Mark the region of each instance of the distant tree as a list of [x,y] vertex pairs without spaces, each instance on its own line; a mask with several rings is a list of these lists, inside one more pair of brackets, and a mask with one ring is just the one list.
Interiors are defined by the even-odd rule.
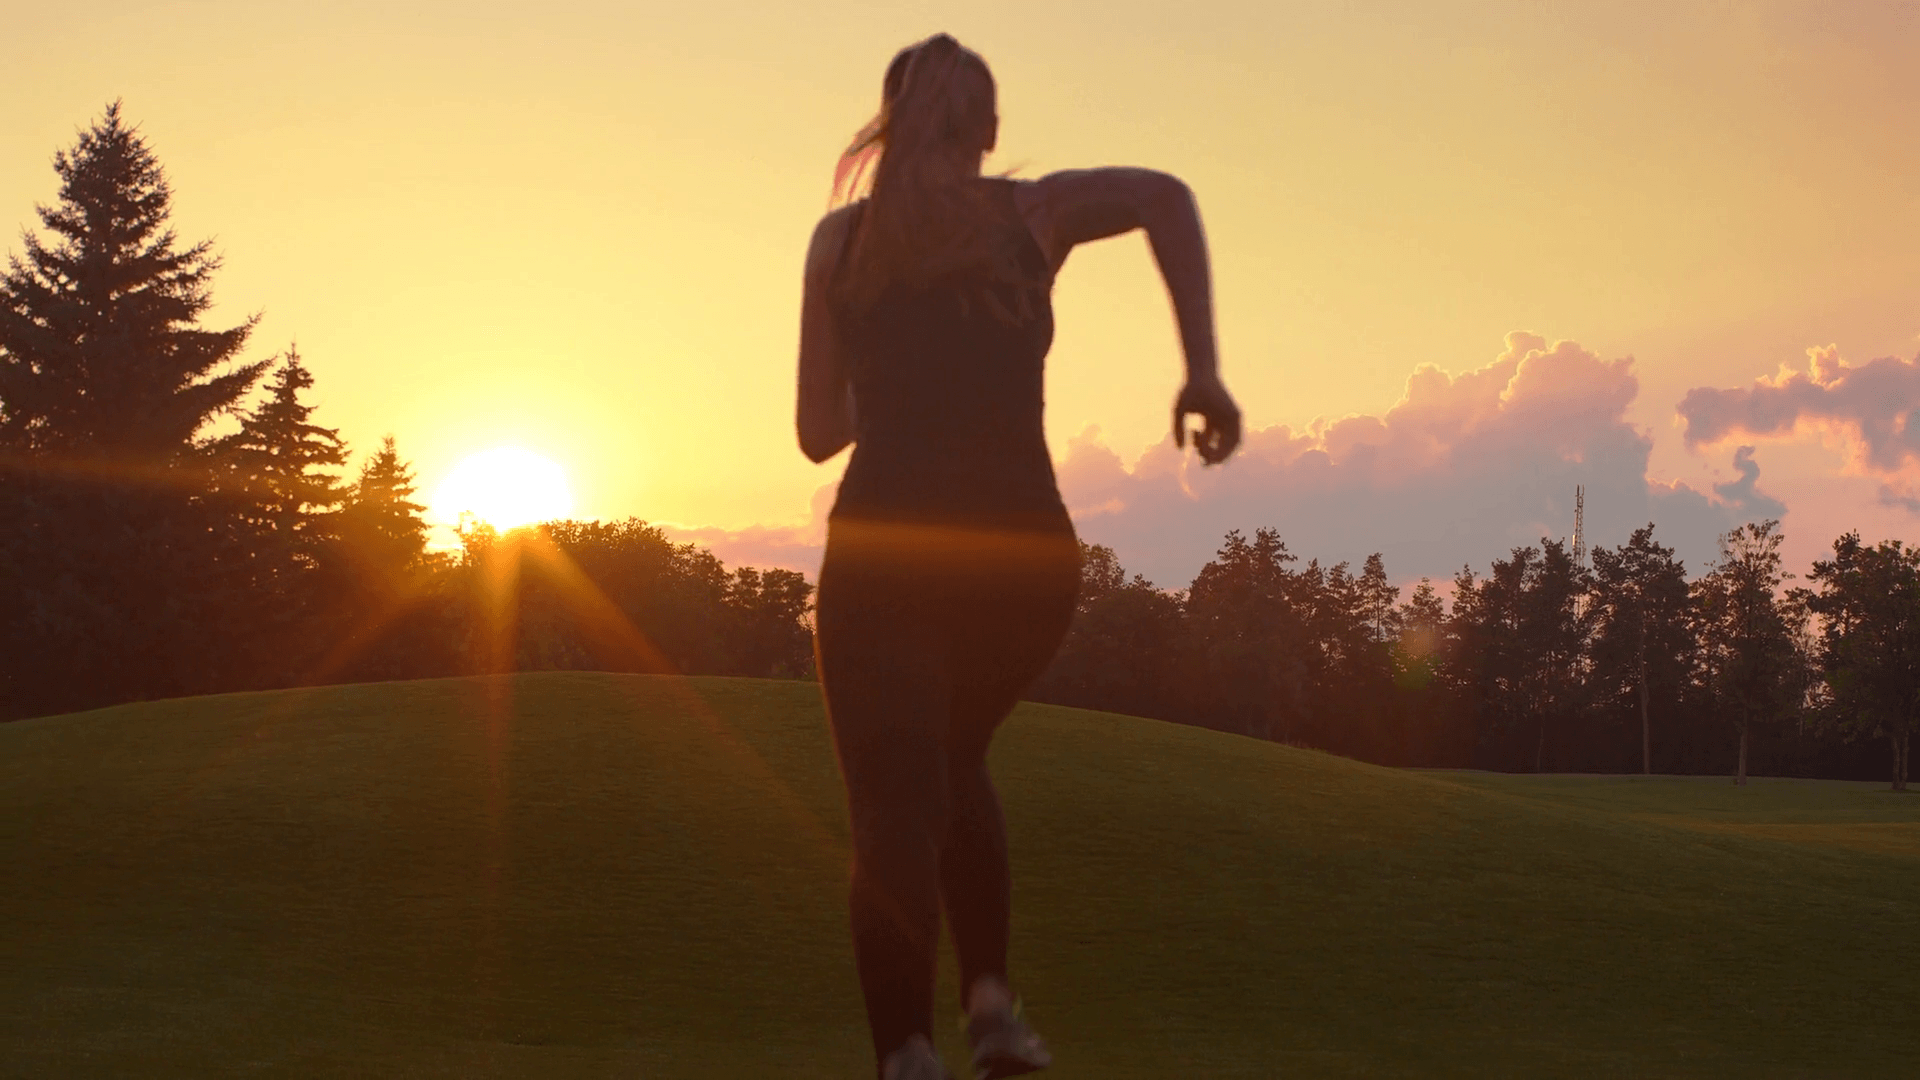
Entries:
[[1395,622],[1398,628],[1396,682],[1405,687],[1414,688],[1425,686],[1430,680],[1442,649],[1447,618],[1445,603],[1429,578],[1423,577],[1397,613]]
[[1307,625],[1311,612],[1308,581],[1288,566],[1296,560],[1274,529],[1262,528],[1250,540],[1237,530],[1228,533],[1215,558],[1203,567],[1188,589],[1186,615],[1200,649],[1195,673],[1203,682],[1211,724],[1258,737],[1293,742],[1309,723],[1314,644]]
[[1452,579],[1453,596],[1451,610],[1442,624],[1442,633],[1435,649],[1440,663],[1430,665],[1431,674],[1474,732],[1475,761],[1484,765],[1505,764],[1489,761],[1491,736],[1502,724],[1499,668],[1507,651],[1498,647],[1504,639],[1505,612],[1499,596],[1488,589],[1486,580],[1477,576],[1470,565],[1463,565]]
[[[424,506],[416,501],[413,469],[398,453],[394,438],[389,434],[361,466],[340,507],[327,523],[320,579],[330,600],[316,627],[329,653],[314,673],[320,679],[376,679],[444,674],[465,670],[469,648],[462,619],[462,599],[452,594],[452,583],[444,580],[445,558],[428,552]],[[483,546],[481,539],[463,537],[470,545]]]
[[1594,644],[1594,682],[1601,697],[1633,696],[1640,721],[1640,762],[1643,774],[1652,773],[1651,713],[1656,689],[1664,702],[1676,705],[1684,688],[1692,652],[1691,599],[1683,563],[1674,557],[1674,550],[1653,541],[1653,524],[1634,531],[1628,543],[1616,549],[1593,548],[1593,610],[1598,622]]
[[1792,576],[1783,571],[1779,550],[1782,540],[1777,521],[1744,524],[1720,537],[1720,553],[1710,572],[1694,584],[1696,625],[1705,682],[1718,712],[1732,723],[1740,735],[1735,784],[1746,785],[1749,746],[1755,727],[1793,714],[1804,701],[1810,674],[1801,639],[1805,619],[1804,606],[1793,596],[1781,596],[1781,585]]
[[1585,601],[1590,592],[1590,571],[1574,561],[1564,542],[1543,540],[1539,574],[1528,591],[1525,624],[1539,654],[1541,669],[1540,688],[1541,736],[1535,750],[1535,771],[1541,771],[1545,759],[1546,731],[1552,724],[1567,727],[1589,704],[1586,664],[1595,618]]
[[37,209],[49,238],[29,234],[0,279],[0,609],[10,613],[0,631],[5,711],[14,715],[205,689],[218,676],[218,646],[228,615],[241,600],[218,543],[219,521],[204,499],[208,448],[200,438],[209,421],[235,409],[269,364],[236,361],[255,322],[223,330],[201,329],[197,320],[212,305],[210,283],[219,262],[204,243],[180,250],[168,225],[171,193],[158,161],[115,104],[53,163],[61,182],[57,202]]
[[1483,746],[1498,737],[1504,742],[1525,724],[1530,710],[1524,690],[1531,668],[1529,652],[1525,649],[1521,617],[1521,599],[1525,578],[1539,555],[1534,548],[1515,549],[1510,559],[1494,562],[1489,575],[1478,579],[1469,568],[1463,568],[1455,578],[1455,593],[1449,631],[1453,639],[1448,674],[1457,681],[1462,698],[1471,704]]
[[425,506],[413,500],[416,490],[412,467],[398,455],[393,435],[385,436],[379,449],[363,464],[335,521],[335,536],[364,586],[389,597],[406,589],[410,578],[426,565],[428,527],[424,519]]
[[1397,638],[1392,644],[1392,675],[1401,730],[1400,764],[1435,766],[1459,766],[1472,763],[1472,730],[1460,723],[1463,713],[1453,653],[1446,603],[1430,579],[1422,578],[1396,613]]
[[806,620],[814,587],[799,572],[786,569],[760,569],[745,567],[734,570],[726,591],[726,601],[736,623],[729,636],[731,655],[726,673],[765,678],[800,678],[814,675],[812,636]]
[[[480,580],[498,579],[499,559],[518,559],[516,663],[523,669],[550,667],[681,674],[744,674],[735,636],[741,626],[741,605],[756,602],[743,594],[743,584],[706,548],[671,542],[661,529],[636,519],[613,522],[552,522],[502,535],[482,562]],[[806,607],[787,608],[798,628]],[[780,585],[777,581],[772,606],[778,611]]]
[[1401,589],[1389,583],[1381,554],[1375,553],[1368,556],[1364,562],[1362,572],[1355,583],[1358,600],[1358,610],[1365,620],[1374,641],[1383,643],[1395,640],[1399,636],[1401,613],[1396,606]]
[[1193,649],[1185,627],[1183,597],[1160,589],[1138,573],[1130,578],[1111,549],[1100,545],[1082,544],[1082,582],[1071,629],[1049,668],[1029,692],[1035,700],[1178,721],[1192,720],[1196,711],[1191,701]]
[[1082,541],[1081,546],[1081,565],[1080,584],[1076,599],[1077,611],[1085,612],[1109,595],[1127,586],[1128,576],[1112,548]]
[[331,516],[347,499],[349,490],[336,471],[346,463],[347,449],[337,430],[311,423],[314,407],[300,400],[301,393],[315,385],[311,373],[303,366],[297,349],[289,349],[266,386],[267,398],[247,413],[237,431],[213,443],[213,493],[232,505],[249,529],[277,539],[294,563],[309,566],[331,531]]
[[320,566],[336,514],[347,493],[336,470],[345,463],[346,448],[337,431],[311,423],[312,407],[299,399],[314,380],[291,349],[271,376],[265,400],[249,410],[237,431],[216,441],[210,448],[211,476],[205,500],[221,514],[227,578],[237,581],[240,603],[226,621],[232,633],[228,647],[246,683],[280,685],[297,679],[317,645],[312,622],[326,589]]
[[1581,603],[1588,590],[1588,572],[1575,563],[1563,542],[1544,540],[1540,548],[1515,548],[1508,559],[1494,562],[1490,576],[1477,580],[1465,569],[1456,581],[1456,599],[1451,628],[1457,639],[1454,660],[1482,710],[1488,731],[1511,736],[1527,730],[1533,734],[1532,769],[1540,772],[1545,766],[1550,731],[1567,727],[1583,708],[1586,685],[1583,667],[1594,619]]
[[1381,755],[1396,739],[1391,733],[1393,656],[1390,640],[1396,631],[1398,589],[1388,584],[1382,559],[1377,554],[1369,557],[1361,574],[1354,575],[1345,561],[1325,570],[1314,560],[1294,579],[1296,603],[1305,612],[1310,645],[1306,651],[1308,687],[1307,726],[1297,741],[1354,756]]
[[475,566],[488,555],[500,539],[499,531],[495,527],[471,514],[463,512],[455,529],[460,547],[459,564],[463,567]]
[[1849,738],[1864,736],[1888,739],[1892,750],[1892,787],[1899,792],[1907,789],[1910,738],[1920,722],[1920,549],[1905,549],[1897,539],[1867,547],[1855,531],[1836,539],[1833,558],[1815,561],[1810,577],[1817,589],[1799,591],[1799,596],[1821,621],[1817,650],[1827,694],[1824,713]]

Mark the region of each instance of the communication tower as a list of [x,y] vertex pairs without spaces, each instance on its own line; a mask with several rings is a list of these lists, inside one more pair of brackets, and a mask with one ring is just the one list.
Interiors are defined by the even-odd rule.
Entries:
[[1584,485],[1577,485],[1572,558],[1576,566],[1584,567],[1586,552],[1584,537]]

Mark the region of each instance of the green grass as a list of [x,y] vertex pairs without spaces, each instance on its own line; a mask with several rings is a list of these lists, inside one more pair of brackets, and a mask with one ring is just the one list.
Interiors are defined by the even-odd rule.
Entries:
[[[870,1077],[843,912],[847,844],[838,779],[815,687],[796,683],[555,674],[333,688],[145,704],[0,726],[0,1076]],[[1015,975],[1060,1059],[1054,1077],[1905,1075],[1920,1051],[1920,997],[1911,972],[1920,922],[1920,801],[1874,785],[1789,781],[1495,776],[1397,771],[1204,731],[1063,708],[1023,706],[994,751],[1015,845]]]

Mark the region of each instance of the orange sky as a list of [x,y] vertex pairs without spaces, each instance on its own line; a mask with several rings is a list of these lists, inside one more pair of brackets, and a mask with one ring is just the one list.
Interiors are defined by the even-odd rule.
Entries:
[[[257,353],[296,341],[317,377],[320,415],[365,452],[391,431],[429,489],[464,455],[508,442],[539,450],[566,466],[582,514],[731,527],[799,522],[844,461],[812,466],[793,447],[791,386],[801,256],[840,145],[873,110],[881,68],[898,45],[944,28],[987,55],[1001,81],[1003,169],[1137,162],[1178,172],[1196,189],[1213,239],[1224,369],[1255,427],[1387,412],[1419,363],[1461,373],[1493,362],[1510,330],[1571,339],[1604,358],[1633,356],[1640,389],[1626,415],[1654,437],[1650,476],[1706,487],[1730,478],[1731,445],[1688,450],[1673,409],[1690,387],[1744,385],[1831,342],[1851,361],[1920,350],[1920,199],[1919,33],[1911,4],[1738,4],[1025,4],[202,3],[9,6],[6,108],[0,110],[0,225],[24,225],[56,188],[49,157],[117,96],[170,170],[182,238],[214,237],[227,262],[215,285],[219,320],[263,311]],[[1128,463],[1160,437],[1178,366],[1170,317],[1141,241],[1127,238],[1076,254],[1059,282],[1048,413],[1057,454],[1089,424]],[[1911,528],[1911,513],[1875,499],[1887,476],[1848,475],[1844,442],[1806,435],[1759,442],[1760,488],[1787,504],[1791,554],[1803,562],[1846,526],[1882,536]]]

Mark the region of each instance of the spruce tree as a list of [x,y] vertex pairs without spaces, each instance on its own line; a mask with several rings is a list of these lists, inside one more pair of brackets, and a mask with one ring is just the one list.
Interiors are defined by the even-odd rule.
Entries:
[[206,499],[208,445],[199,437],[210,420],[233,410],[264,373],[268,362],[237,362],[255,321],[227,329],[205,330],[197,322],[211,304],[210,282],[219,262],[206,242],[182,249],[168,225],[171,191],[157,158],[115,104],[52,163],[61,183],[55,204],[36,208],[47,236],[28,235],[0,278],[0,609],[9,612],[0,632],[0,714],[23,715],[134,698],[203,691],[229,677],[222,649],[229,614],[248,600],[225,571],[217,511]]
[[340,510],[332,516],[319,577],[326,594],[325,609],[313,625],[316,635],[326,642],[327,659],[306,676],[317,681],[367,681],[455,673],[467,648],[457,583],[447,580],[445,556],[428,551],[424,506],[415,500],[414,471],[398,454],[392,435],[361,466]]
[[1865,546],[1857,532],[1849,532],[1835,541],[1833,559],[1815,561],[1810,578],[1818,590],[1798,590],[1798,597],[1822,620],[1817,648],[1826,691],[1821,712],[1828,724],[1850,740],[1864,736],[1887,738],[1892,754],[1892,787],[1897,791],[1907,790],[1911,737],[1920,724],[1920,549],[1906,547],[1898,539]]
[[414,501],[415,481],[410,465],[399,458],[393,436],[385,436],[380,449],[364,463],[340,516],[340,538],[364,577],[372,578],[391,589],[426,564],[427,526],[423,518],[424,506]]
[[1775,520],[1742,525],[1720,537],[1720,554],[1709,574],[1693,584],[1695,617],[1705,684],[1717,712],[1737,729],[1739,740],[1734,784],[1746,785],[1750,744],[1756,727],[1791,715],[1802,705],[1811,673],[1801,640],[1807,614],[1803,594],[1780,595],[1782,584],[1792,576],[1784,570],[1779,550],[1784,539]]
[[1583,667],[1596,620],[1580,601],[1590,590],[1590,573],[1574,562],[1565,542],[1543,539],[1541,546],[1513,548],[1509,559],[1495,561],[1488,576],[1477,580],[1466,568],[1457,576],[1452,615],[1447,621],[1449,681],[1457,684],[1465,704],[1478,711],[1483,751],[1505,762],[1503,767],[1530,767],[1537,772],[1546,769],[1550,742],[1557,756],[1567,756],[1567,735],[1585,709],[1587,689]]
[[247,413],[238,431],[215,442],[210,449],[210,485],[205,500],[217,516],[223,577],[236,604],[221,623],[229,633],[221,651],[227,653],[232,677],[242,686],[275,686],[299,680],[318,659],[314,621],[329,587],[322,574],[323,551],[346,491],[336,471],[346,460],[346,448],[337,431],[311,423],[312,407],[299,398],[314,382],[295,349],[289,351],[273,374],[264,399]]
[[109,459],[138,467],[174,463],[193,448],[195,438],[211,418],[233,409],[267,369],[267,361],[232,366],[254,327],[255,319],[225,330],[202,329],[197,321],[211,304],[210,281],[220,264],[206,241],[181,250],[168,224],[172,192],[158,160],[135,129],[124,121],[118,101],[53,162],[62,183],[56,204],[35,208],[52,240],[26,235],[24,256],[13,256],[0,283],[0,444],[15,454],[42,454]]
[[345,464],[347,449],[337,430],[311,423],[314,407],[299,400],[302,391],[313,387],[314,378],[291,348],[267,384],[267,398],[248,413],[237,432],[218,441],[214,447],[216,488],[249,532],[280,547],[299,563],[308,564],[326,532],[333,512],[346,500],[347,490],[334,470]]
[[1643,774],[1651,774],[1652,720],[1656,699],[1667,716],[1677,714],[1687,682],[1689,660],[1693,652],[1691,597],[1683,563],[1675,557],[1674,550],[1653,540],[1654,524],[1648,523],[1617,549],[1593,548],[1593,606],[1599,622],[1593,647],[1592,679],[1605,705],[1627,699],[1637,720],[1640,768]]

